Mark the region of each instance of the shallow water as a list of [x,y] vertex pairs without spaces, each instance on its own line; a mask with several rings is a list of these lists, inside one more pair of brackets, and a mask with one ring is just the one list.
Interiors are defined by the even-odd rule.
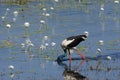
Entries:
[[[4,4],[0,4],[0,8],[1,12],[0,14],[1,18],[0,23],[0,64],[1,62],[0,69],[0,80],[56,80],[64,80],[63,73],[64,72],[66,67],[71,69],[72,70],[76,69],[80,74],[85,76],[90,80],[119,80],[120,78],[120,64],[119,56],[120,50],[120,35],[119,37],[120,31],[120,7],[119,3],[114,3],[114,1],[109,0],[103,1],[105,0],[98,1],[90,0],[92,1],[83,0],[83,2],[79,2],[70,0],[70,1],[59,0],[59,2],[55,2],[54,0],[48,0],[50,1],[30,2],[24,5],[16,5]],[[61,48],[60,45],[62,40],[67,37],[73,35],[78,35],[84,33],[82,32],[87,31],[89,32],[89,36],[87,40],[81,43],[78,47],[81,51],[81,52],[87,56],[91,57],[95,57],[101,55],[107,55],[111,57],[111,60],[103,60],[105,59],[97,60],[92,60],[84,61],[82,65],[79,65],[81,61],[81,60],[72,61],[72,64],[69,64],[69,60],[62,63],[65,65],[58,65],[55,61],[59,55],[63,54],[64,53]],[[104,41],[104,45],[100,46],[98,43],[100,39]],[[29,25],[27,29],[24,24],[26,22],[30,22],[30,27]],[[14,70],[12,70],[8,69],[9,65],[13,65],[14,66]],[[6,24],[10,24],[12,28],[6,28]],[[26,41],[30,41],[34,46],[29,45]],[[13,14],[14,11],[18,11],[18,15]],[[101,49],[101,53],[100,53],[96,50],[99,48]],[[40,23],[41,19],[45,21],[45,23]],[[78,56],[77,54],[72,54],[73,57]],[[50,7],[54,7],[54,10],[50,9]],[[102,6],[105,10],[100,10]],[[21,46],[22,42],[26,46]],[[1,19],[4,15],[5,19]],[[13,18],[17,19],[15,20],[17,21],[13,21]],[[48,36],[47,40],[44,36]],[[47,13],[51,14],[47,16],[46,13]],[[43,8],[47,8],[44,11]],[[55,45],[52,44],[54,41]],[[11,10],[6,10],[8,8]],[[40,48],[41,46],[42,44],[42,49]]]

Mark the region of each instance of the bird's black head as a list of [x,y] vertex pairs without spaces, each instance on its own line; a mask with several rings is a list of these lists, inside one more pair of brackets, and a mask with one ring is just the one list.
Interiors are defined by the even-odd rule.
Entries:
[[86,40],[89,34],[89,32],[85,31],[83,35],[80,37],[84,40]]
[[82,35],[81,37],[84,41],[85,39],[86,41],[87,37],[86,35]]

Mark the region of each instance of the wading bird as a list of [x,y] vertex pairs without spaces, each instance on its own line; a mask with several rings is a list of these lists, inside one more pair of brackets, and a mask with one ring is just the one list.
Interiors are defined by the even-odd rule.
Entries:
[[71,52],[70,54],[70,49],[72,49],[76,51],[77,51],[77,52],[81,57],[83,61],[85,58],[85,57],[76,47],[79,43],[86,40],[88,36],[88,34],[89,34],[86,30],[83,35],[73,36],[67,38],[63,40],[61,46],[64,52],[67,53],[68,53],[70,62],[72,61]]

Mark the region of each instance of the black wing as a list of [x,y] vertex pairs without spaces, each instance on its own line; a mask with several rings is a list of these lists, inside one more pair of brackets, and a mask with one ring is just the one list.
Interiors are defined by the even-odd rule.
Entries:
[[81,37],[87,38],[87,36],[85,35],[79,35],[77,36],[72,36],[67,38],[67,40],[73,40],[74,38],[74,41],[69,44],[68,47],[75,47],[76,46],[81,42],[85,40]]

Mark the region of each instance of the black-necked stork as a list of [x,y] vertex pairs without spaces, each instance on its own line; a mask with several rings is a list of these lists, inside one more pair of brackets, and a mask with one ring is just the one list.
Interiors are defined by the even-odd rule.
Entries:
[[89,34],[86,30],[83,35],[72,36],[67,38],[63,40],[61,46],[65,53],[68,53],[70,62],[72,61],[71,52],[70,54],[70,49],[76,50],[78,54],[82,57],[83,61],[85,58],[85,57],[76,47],[79,43],[86,40],[88,36],[88,34]]

